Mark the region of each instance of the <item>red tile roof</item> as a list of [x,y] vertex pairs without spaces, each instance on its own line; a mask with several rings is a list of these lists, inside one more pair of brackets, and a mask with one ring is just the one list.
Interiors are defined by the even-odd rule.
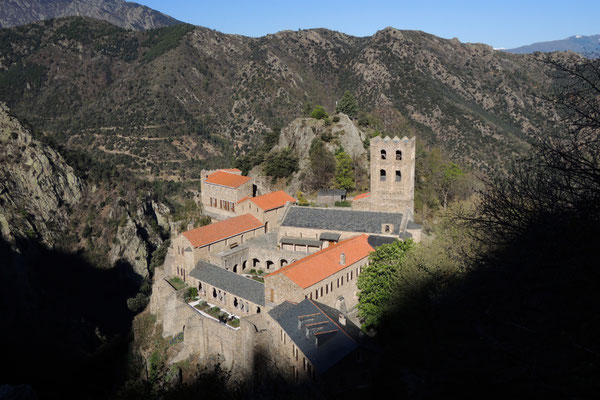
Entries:
[[354,197],[353,200],[358,200],[369,197],[370,196],[370,192],[364,192],[366,193],[359,194]]
[[[313,285],[368,256],[375,249],[368,242],[368,235],[364,234],[342,241],[310,255],[265,276],[265,279],[281,273],[287,277],[303,289]],[[340,258],[341,252],[345,254],[346,261],[344,265],[340,265]]]
[[220,170],[207,176],[205,182],[233,188],[236,188],[247,182],[252,179],[249,177],[231,173]]
[[265,211],[271,210],[277,208],[284,206],[288,202],[296,202],[296,199],[291,196],[284,191],[280,190],[280,191],[273,192],[263,195],[252,198],[246,197],[239,201],[238,204],[246,200],[250,200],[260,208]]
[[245,214],[243,215],[231,218],[185,232],[182,233],[190,242],[193,247],[202,247],[251,230],[256,229],[264,225],[260,221],[250,214]]

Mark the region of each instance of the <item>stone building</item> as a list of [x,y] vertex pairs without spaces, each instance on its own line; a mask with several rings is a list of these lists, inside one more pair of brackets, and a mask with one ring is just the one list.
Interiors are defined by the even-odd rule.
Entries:
[[236,210],[237,203],[244,198],[254,196],[255,188],[252,178],[241,175],[241,171],[236,169],[230,169],[226,170],[219,170],[209,173],[203,170],[201,184],[201,199],[204,210],[204,212],[219,219],[231,217],[240,214]]
[[224,250],[234,248],[244,243],[250,239],[264,234],[264,224],[249,214],[242,215],[184,232],[173,240],[172,247],[174,254],[174,261],[172,264],[172,271],[167,271],[173,275],[180,276],[185,282],[191,271],[200,260],[210,260],[213,255]]
[[267,233],[279,225],[278,223],[284,212],[284,207],[289,203],[295,203],[296,199],[283,191],[277,191],[254,197],[241,199],[237,206],[237,212],[241,214],[249,213],[265,224],[265,229]]
[[327,205],[331,206],[335,205],[335,201],[336,202],[346,201],[346,190],[330,189],[322,189],[318,191],[317,198],[317,203],[321,205]]
[[340,242],[301,259],[265,276],[265,298],[268,305],[273,306],[284,301],[299,302],[306,298],[316,300],[345,312],[347,308],[353,308],[358,302],[356,281],[363,267],[368,264],[368,255],[375,250],[368,241],[368,235],[364,234]]
[[344,314],[324,304],[307,298],[298,303],[285,301],[268,312],[270,319],[270,330],[275,337],[272,345],[275,349],[274,353],[278,355],[277,359],[280,369],[292,382],[310,381],[322,387],[329,393],[346,392],[367,386],[372,379],[371,372],[377,359],[377,351],[366,339],[358,327],[348,320]]
[[414,210],[414,191],[415,169],[416,143],[415,137],[409,139],[405,137],[401,139],[397,137],[392,138],[388,137],[382,138],[378,136],[370,140],[370,192],[361,196],[356,196],[352,204],[353,209],[405,213],[412,217]]
[[199,261],[196,266],[190,273],[188,282],[191,286],[196,287],[200,298],[227,311],[238,316],[244,316],[261,312],[265,305],[264,296],[264,285],[261,283],[203,261]]
[[330,240],[337,235],[342,240],[363,233],[392,237],[402,239],[410,238],[417,242],[421,241],[421,226],[413,222],[408,215],[400,213],[355,210],[339,208],[335,209],[311,207],[291,206],[286,212],[280,226],[280,237],[286,237],[317,240]]

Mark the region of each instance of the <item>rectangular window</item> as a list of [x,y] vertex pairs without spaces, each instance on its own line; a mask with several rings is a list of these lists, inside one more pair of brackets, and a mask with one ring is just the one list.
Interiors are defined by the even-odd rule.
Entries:
[[326,287],[326,294],[330,293],[329,292],[329,284],[326,284],[325,289]]
[[341,287],[340,286],[340,280],[341,279],[337,278],[337,288]]
[[352,281],[353,277],[353,271],[351,271],[350,274],[350,278]]
[[315,299],[318,299],[319,298],[318,289],[315,291]]
[[320,295],[323,296],[323,287],[321,287],[320,290],[321,294],[320,292]]

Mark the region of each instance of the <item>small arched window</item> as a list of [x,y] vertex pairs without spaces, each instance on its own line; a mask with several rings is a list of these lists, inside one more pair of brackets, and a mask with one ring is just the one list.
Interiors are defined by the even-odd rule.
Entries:
[[381,159],[384,160],[386,159],[386,150],[381,150]]
[[401,171],[397,170],[396,172],[395,170],[395,180],[396,182],[400,182],[401,180]]
[[388,233],[390,232],[390,227],[389,225],[385,225],[385,232]]
[[381,169],[380,172],[380,181],[384,182],[385,180],[386,182],[386,171],[383,169]]
[[402,160],[402,152],[400,150],[396,150],[396,160]]

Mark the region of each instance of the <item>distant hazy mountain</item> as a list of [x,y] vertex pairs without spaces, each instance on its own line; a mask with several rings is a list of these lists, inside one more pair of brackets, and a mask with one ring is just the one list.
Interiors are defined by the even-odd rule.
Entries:
[[506,50],[511,53],[522,54],[537,52],[572,51],[594,59],[600,57],[600,35],[585,36],[579,35],[575,35],[561,40],[541,42]]
[[173,25],[181,23],[171,17],[144,6],[122,0],[2,0],[0,10],[0,27],[9,27],[26,24],[37,21],[69,16],[85,16],[103,20],[126,29],[144,30]]

